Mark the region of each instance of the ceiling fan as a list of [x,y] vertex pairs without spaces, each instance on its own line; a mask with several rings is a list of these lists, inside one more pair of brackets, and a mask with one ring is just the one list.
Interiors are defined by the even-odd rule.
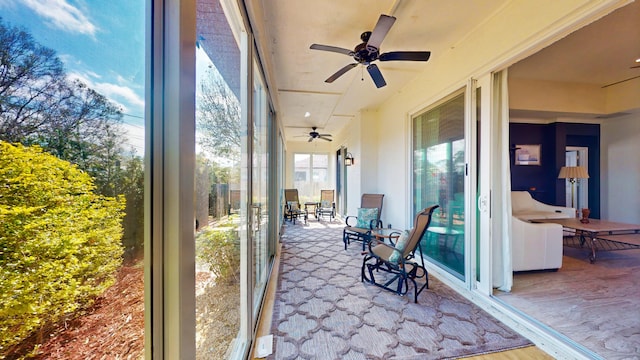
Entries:
[[330,139],[329,137],[333,136],[330,134],[321,134],[316,131],[317,127],[312,127],[312,131],[310,132],[309,133],[309,137],[308,142],[312,142],[315,139],[321,139],[327,141],[332,141],[331,137]]
[[380,54],[380,45],[386,36],[396,19],[395,17],[382,14],[379,18],[374,30],[363,32],[360,37],[363,42],[356,46],[353,51],[348,49],[333,46],[316,44],[311,44],[310,49],[334,52],[350,56],[357,62],[346,65],[324,81],[328,83],[331,83],[338,78],[359,64],[366,65],[369,73],[377,88],[381,88],[387,84],[385,80],[376,64],[372,64],[373,61],[428,61],[430,56],[430,51],[394,51]]

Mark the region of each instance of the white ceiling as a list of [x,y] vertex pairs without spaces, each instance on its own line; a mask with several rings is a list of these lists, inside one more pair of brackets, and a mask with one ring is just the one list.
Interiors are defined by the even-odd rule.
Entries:
[[[431,62],[376,62],[388,85],[378,90],[362,65],[356,67],[332,83],[324,83],[325,79],[347,64],[355,62],[351,57],[336,53],[308,49],[314,43],[352,49],[360,43],[360,33],[372,30],[381,14],[394,15],[397,20],[382,43],[379,51],[431,51],[433,57],[454,47],[481,23],[509,1],[505,0],[466,1],[408,0],[302,0],[288,1],[254,0],[248,3],[253,10],[258,9],[264,25],[257,35],[268,44],[261,56],[269,69],[270,85],[278,91],[277,112],[284,125],[287,140],[308,141],[305,136],[316,125],[320,133],[337,133],[360,110],[372,108],[397,92],[410,80],[428,66]],[[510,77],[534,78],[546,80],[595,83],[603,86],[640,75],[640,69],[630,69],[635,58],[640,57],[640,3],[635,2],[576,32],[510,68]]]

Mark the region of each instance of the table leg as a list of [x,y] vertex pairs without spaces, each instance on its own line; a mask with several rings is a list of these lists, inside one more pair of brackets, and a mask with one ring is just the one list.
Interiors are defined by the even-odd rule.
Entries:
[[580,239],[580,245],[582,248],[587,241],[591,249],[591,253],[589,257],[589,260],[591,264],[595,263],[596,259],[596,246],[597,232],[590,232],[583,230],[582,229],[579,233]]
[[591,247],[591,255],[589,258],[591,264],[595,263],[596,259],[596,243],[597,233],[593,233],[589,232],[588,235],[590,239]]

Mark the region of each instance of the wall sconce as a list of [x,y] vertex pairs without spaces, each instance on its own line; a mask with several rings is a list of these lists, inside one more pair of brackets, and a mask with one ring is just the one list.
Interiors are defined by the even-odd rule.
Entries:
[[345,166],[352,166],[354,163],[354,159],[352,154],[348,152],[347,153],[345,156],[345,161],[344,159]]

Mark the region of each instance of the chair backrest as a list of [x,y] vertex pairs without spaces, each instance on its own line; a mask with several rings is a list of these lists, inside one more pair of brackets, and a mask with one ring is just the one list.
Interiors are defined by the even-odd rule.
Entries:
[[535,210],[535,204],[531,195],[528,191],[512,191],[511,194],[512,208],[512,212],[515,213],[522,212],[530,210]]
[[240,209],[241,195],[241,191],[239,190],[229,190],[229,194],[230,200],[229,199],[230,207],[231,209],[236,210]]
[[361,198],[361,208],[378,208],[378,212],[377,219],[376,223],[380,221],[381,214],[384,194],[363,194]]
[[414,222],[414,226],[411,230],[409,234],[409,239],[401,257],[405,258],[411,253],[412,253],[420,242],[430,224],[434,210],[440,206],[438,205],[433,205],[433,206],[426,208],[418,213],[415,218]]
[[328,201],[331,203],[335,202],[334,201],[334,190],[321,190],[321,202],[324,201]]
[[298,190],[296,189],[285,189],[285,202],[287,203],[291,201],[299,203],[298,192]]

